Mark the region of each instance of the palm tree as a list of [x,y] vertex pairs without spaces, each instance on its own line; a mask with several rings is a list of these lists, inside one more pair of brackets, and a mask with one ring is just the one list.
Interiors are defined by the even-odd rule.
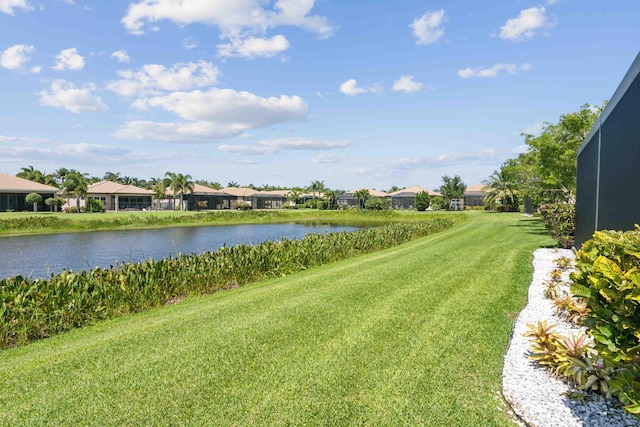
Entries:
[[296,189],[293,189],[284,195],[287,200],[295,205],[298,201],[301,195],[300,191]]
[[60,188],[61,188],[66,176],[69,172],[69,170],[63,167],[62,167],[55,171],[54,171],[53,175],[57,184],[55,185]]
[[63,193],[68,196],[69,195],[73,195],[76,199],[77,213],[80,213],[80,199],[84,199],[87,194],[87,181],[85,175],[78,172],[71,172],[66,175],[65,180],[62,185],[63,185]]
[[487,188],[492,189],[484,196],[484,201],[493,208],[496,204],[504,207],[503,210],[509,212],[518,210],[518,191],[513,187],[515,186],[503,167],[499,170],[495,170],[489,178],[488,180],[483,181]]
[[152,189],[154,192],[154,197],[156,201],[157,206],[157,210],[160,210],[160,200],[166,199],[167,198],[166,193],[166,187],[164,181],[157,179],[152,179],[156,182],[155,183]]
[[238,183],[234,181],[230,181],[227,185],[227,187],[239,187],[239,184]]
[[183,195],[191,192],[192,193],[194,189],[194,183],[190,174],[185,174],[168,172],[164,175],[169,178],[165,180],[165,184],[168,184],[168,187],[172,189],[173,194],[175,199],[177,194],[180,194],[180,206],[181,210],[185,210],[183,204]]
[[121,176],[121,173],[119,172],[114,173],[109,171],[107,171],[103,177],[103,180],[107,181],[118,182]]
[[325,190],[326,188],[324,184],[324,181],[316,180],[312,181],[310,186],[308,187],[308,191],[311,191],[314,199],[318,197],[318,193],[319,193]]
[[222,187],[221,183],[216,181],[217,182],[211,182],[209,185],[210,188],[218,190],[222,189]]
[[30,165],[27,167],[22,167],[20,172],[15,175],[21,178],[40,183],[44,183],[44,176],[42,172],[34,168],[34,167]]
[[337,208],[337,201],[341,193],[343,192],[336,190],[325,189],[324,194],[324,199],[326,200],[327,204],[327,209],[331,210],[335,208]]
[[370,197],[371,197],[371,195],[368,190],[368,189],[364,188],[359,190],[358,190],[354,193],[354,197],[359,201],[359,204],[360,208],[364,208],[366,200]]

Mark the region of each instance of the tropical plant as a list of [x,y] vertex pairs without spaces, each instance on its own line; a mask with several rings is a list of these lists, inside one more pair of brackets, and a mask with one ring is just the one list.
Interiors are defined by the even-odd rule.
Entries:
[[80,172],[74,171],[69,173],[65,176],[65,180],[63,183],[63,193],[67,195],[73,195],[76,199],[76,205],[77,213],[80,213],[80,200],[85,198],[87,194],[87,189],[88,185],[86,179],[85,174],[81,174]]
[[554,324],[549,325],[545,319],[543,322],[538,321],[537,325],[527,324],[529,330],[522,335],[529,338],[533,341],[530,348],[533,354],[529,358],[544,366],[550,366],[552,367],[556,365],[556,352],[561,336],[557,333],[551,330],[558,326]]
[[28,203],[32,203],[33,207],[34,213],[37,213],[37,210],[38,204],[42,202],[43,198],[40,194],[33,192],[26,195],[25,200]]
[[354,198],[356,198],[359,202],[359,207],[364,209],[366,201],[371,195],[368,189],[364,188],[358,190],[354,192]]
[[446,205],[447,210],[452,209],[452,201],[455,199],[461,199],[464,197],[464,193],[466,189],[466,186],[458,175],[451,177],[444,175],[442,178],[443,183],[437,190],[446,200],[447,204]]
[[57,197],[50,197],[45,200],[45,204],[50,207],[51,212],[58,209],[64,204],[65,200]]
[[114,173],[114,172],[107,171],[104,175],[102,179],[106,181],[119,182],[119,181],[121,177],[121,173],[119,172]]
[[551,235],[558,243],[562,248],[570,248],[574,245],[575,223],[575,204],[547,204],[539,206],[539,212],[545,226],[549,231]]
[[20,172],[15,175],[21,178],[40,183],[44,183],[44,174],[40,171],[34,168],[34,167],[30,165],[27,167],[22,167]]
[[175,198],[179,193],[180,197],[180,210],[186,210],[184,204],[184,194],[192,193],[194,189],[194,183],[190,174],[183,175],[182,173],[178,173],[166,172],[165,176],[167,177],[164,182],[167,187],[171,189],[174,197]]
[[324,191],[325,189],[324,181],[316,180],[311,182],[311,185],[306,189],[312,193],[312,197],[315,199],[319,197],[319,193]]
[[416,194],[415,199],[415,205],[417,210],[420,211],[425,211],[428,209],[430,202],[430,197],[427,191],[421,191]]
[[338,190],[324,189],[324,198],[326,202],[327,209],[331,210],[336,209],[337,209],[338,205],[339,204],[337,204],[340,194],[344,193],[342,191]]
[[518,197],[519,193],[516,189],[515,184],[508,175],[508,169],[503,166],[499,170],[495,170],[489,178],[483,182],[488,190],[484,198],[485,205],[503,212],[517,212],[519,209],[519,202]]
[[389,208],[390,204],[389,200],[385,199],[375,196],[371,196],[366,199],[364,203],[365,209],[372,210],[384,210]]
[[94,199],[90,198],[86,200],[85,207],[85,211],[91,213],[98,213],[103,212],[104,205],[102,201],[98,199]]
[[297,204],[301,196],[301,192],[298,190],[294,188],[284,195],[287,200],[293,205]]
[[234,181],[230,181],[229,183],[228,181],[227,187],[239,187],[239,184],[238,183]]
[[166,193],[166,189],[165,182],[159,178],[155,180],[155,184],[152,189],[154,193],[154,198],[156,202],[156,209],[160,211],[160,201],[165,199],[167,198]]

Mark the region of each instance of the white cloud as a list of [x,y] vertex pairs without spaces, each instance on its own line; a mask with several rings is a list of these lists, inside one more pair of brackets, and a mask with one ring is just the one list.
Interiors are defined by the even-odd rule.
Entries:
[[33,66],[30,70],[31,73],[35,74],[39,74],[41,72],[42,68],[41,66]]
[[338,163],[349,157],[347,155],[339,154],[324,153],[320,153],[312,159],[312,163],[325,164]]
[[49,142],[49,140],[40,138],[24,137],[14,137],[2,135],[0,135],[0,142],[11,142],[32,143],[40,143]]
[[[265,36],[268,30],[280,26],[295,26],[316,34],[321,38],[330,37],[335,30],[325,17],[310,14],[316,0],[185,0],[181,1],[171,0],[140,0],[136,3],[131,3],[121,22],[131,34],[143,34],[146,25],[165,20],[169,20],[180,26],[197,23],[219,27],[220,38],[229,42],[218,45],[220,55],[249,58],[258,57],[271,57],[288,49],[289,43],[283,35],[277,35],[270,38]],[[185,41],[184,47],[188,49],[196,46],[195,43]],[[159,30],[157,26],[148,26],[146,30]],[[286,61],[285,57],[280,61]]]
[[263,57],[272,57],[277,54],[286,51],[289,46],[288,40],[283,35],[276,35],[271,38],[250,37],[243,39],[231,38],[230,43],[217,45],[220,55],[227,57],[242,57],[246,58]]
[[188,37],[183,40],[183,47],[188,50],[190,50],[195,48],[199,45],[190,37]]
[[129,121],[120,130],[115,133],[116,137],[126,139],[153,140],[171,142],[215,142],[239,136],[247,130],[269,126],[274,124],[303,119],[306,115],[308,108],[303,99],[297,96],[263,97],[247,92],[240,92],[229,89],[212,88],[205,92],[198,90],[190,92],[175,92],[165,96],[154,97],[143,101],[141,106],[159,108],[176,114],[187,122],[175,122],[161,123],[149,121]]
[[368,88],[358,87],[356,79],[349,79],[340,85],[340,91],[345,94],[351,96],[364,93],[377,93],[381,91],[380,87],[377,85],[372,86]]
[[18,69],[25,63],[31,59],[27,56],[34,51],[34,46],[30,45],[18,44],[8,48],[1,53],[0,58],[0,66],[7,69]]
[[509,19],[501,28],[500,37],[502,39],[514,41],[519,41],[533,37],[537,30],[553,25],[547,18],[545,14],[546,10],[545,7],[533,7],[521,11],[518,17]]
[[85,62],[83,57],[77,53],[77,48],[71,48],[69,49],[61,50],[58,56],[56,57],[57,61],[53,68],[60,71],[67,70],[81,70],[84,68]]
[[319,140],[307,138],[295,137],[283,138],[258,141],[257,146],[239,145],[220,145],[218,149],[229,153],[240,154],[270,155],[287,150],[323,150],[344,148],[351,145],[353,141],[347,140]]
[[525,134],[530,134],[536,136],[541,134],[544,129],[546,125],[545,122],[536,122],[524,127],[521,131],[517,133],[518,135]]
[[384,164],[379,166],[385,169],[391,169],[395,170],[421,168],[427,167],[432,168],[446,166],[450,166],[462,164],[493,164],[500,161],[508,156],[512,152],[508,151],[502,151],[490,148],[485,150],[474,152],[450,154],[445,154],[435,157],[414,157],[398,158],[389,160]]
[[462,78],[471,78],[475,77],[490,78],[496,78],[499,72],[504,71],[512,75],[517,74],[520,72],[530,70],[531,64],[525,63],[519,66],[515,64],[508,64],[498,63],[489,68],[484,68],[480,67],[476,68],[468,68],[460,70],[456,73]]
[[58,108],[62,108],[77,114],[88,111],[93,112],[105,112],[109,110],[98,96],[94,96],[92,92],[96,89],[94,84],[88,84],[81,88],[77,88],[74,84],[66,82],[65,80],[54,80],[51,85],[49,91],[42,91],[38,93],[42,105]]
[[121,80],[109,82],[106,87],[110,90],[127,97],[150,95],[158,95],[165,91],[183,90],[210,86],[216,83],[220,72],[213,64],[203,61],[195,63],[181,63],[175,64],[170,68],[157,64],[146,64],[139,71],[128,70],[116,72]]
[[444,29],[442,28],[442,24],[445,12],[443,9],[431,12],[427,12],[419,18],[415,19],[409,27],[413,29],[413,33],[416,39],[416,44],[427,45],[432,44],[442,37],[444,33]]
[[22,9],[26,11],[34,9],[28,4],[26,0],[0,0],[0,12],[11,15],[14,15],[14,9]]
[[112,58],[116,58],[118,62],[122,63],[126,63],[130,62],[130,58],[126,51],[127,50],[117,50],[119,51],[114,51],[111,55]]
[[403,91],[409,93],[416,92],[424,89],[424,84],[413,80],[415,78],[412,76],[407,76],[401,76],[393,85],[392,89],[395,91]]

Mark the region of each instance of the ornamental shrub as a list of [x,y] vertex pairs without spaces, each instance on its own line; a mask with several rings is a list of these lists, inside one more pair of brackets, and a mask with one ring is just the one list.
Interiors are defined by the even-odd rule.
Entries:
[[612,231],[596,231],[591,239],[584,243],[576,258],[576,272],[571,275],[573,282],[571,289],[574,295],[584,298],[590,311],[586,318],[585,323],[600,355],[609,365],[617,368],[617,374],[610,384],[620,390],[619,397],[629,412],[640,414],[640,228],[635,230],[626,232]]
[[97,199],[87,199],[85,208],[86,212],[94,213],[98,213],[103,212],[104,205],[102,201]]
[[551,235],[558,243],[563,248],[572,248],[574,243],[575,221],[575,205],[571,204],[546,204],[539,207],[540,215],[546,227],[549,231]]
[[415,202],[416,210],[421,211],[425,211],[429,206],[430,201],[430,197],[428,193],[425,191],[421,191],[416,194],[415,198]]

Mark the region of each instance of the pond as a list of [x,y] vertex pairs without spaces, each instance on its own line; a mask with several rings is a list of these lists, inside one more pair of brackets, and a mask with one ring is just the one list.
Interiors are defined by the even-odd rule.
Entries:
[[45,278],[64,269],[87,270],[96,267],[106,268],[117,263],[136,263],[150,258],[159,259],[180,254],[195,253],[215,250],[224,245],[231,246],[239,244],[256,244],[269,240],[294,239],[301,238],[310,233],[323,233],[341,231],[354,231],[360,227],[331,225],[286,223],[288,224],[249,224],[241,225],[180,227],[156,229],[90,232],[8,237],[0,237],[0,278],[12,277],[20,275],[36,278]]

